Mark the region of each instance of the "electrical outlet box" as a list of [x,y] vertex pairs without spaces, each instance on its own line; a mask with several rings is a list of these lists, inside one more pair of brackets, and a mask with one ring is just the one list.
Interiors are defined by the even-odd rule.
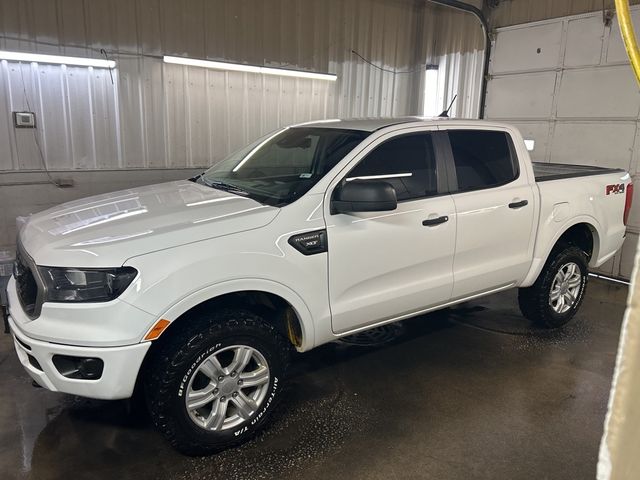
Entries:
[[15,128],[36,128],[35,119],[35,112],[13,112],[14,124]]

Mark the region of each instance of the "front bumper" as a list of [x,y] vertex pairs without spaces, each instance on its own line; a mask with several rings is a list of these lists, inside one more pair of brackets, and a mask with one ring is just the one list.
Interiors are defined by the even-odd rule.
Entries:
[[[128,398],[132,395],[140,367],[151,344],[147,342],[121,347],[82,347],[56,344],[32,339],[21,332],[13,319],[9,316],[9,323],[16,351],[20,361],[27,372],[39,385],[52,391],[66,393],[91,398],[114,400]],[[104,367],[101,377],[95,380],[68,378],[59,372],[52,360],[54,355],[64,355],[74,357],[89,357],[101,359],[104,363]]]

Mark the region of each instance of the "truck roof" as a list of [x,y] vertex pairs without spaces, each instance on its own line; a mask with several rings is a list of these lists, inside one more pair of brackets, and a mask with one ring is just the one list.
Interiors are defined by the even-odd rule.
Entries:
[[506,125],[482,120],[466,119],[455,119],[439,117],[430,117],[408,116],[406,117],[391,117],[361,118],[331,119],[307,122],[295,125],[293,127],[306,126],[304,127],[334,128],[372,132],[383,128],[392,126],[411,123],[432,125],[437,124],[463,124],[470,127],[477,126],[488,126],[503,127]]

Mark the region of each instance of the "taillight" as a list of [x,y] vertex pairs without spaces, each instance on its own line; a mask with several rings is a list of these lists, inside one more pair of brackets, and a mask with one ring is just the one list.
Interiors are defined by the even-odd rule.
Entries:
[[626,188],[626,195],[624,211],[623,216],[623,222],[625,226],[627,225],[630,212],[632,206],[633,194],[633,184],[629,183]]

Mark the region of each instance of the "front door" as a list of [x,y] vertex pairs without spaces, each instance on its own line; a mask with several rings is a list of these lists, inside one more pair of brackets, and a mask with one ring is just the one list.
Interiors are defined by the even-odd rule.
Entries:
[[398,201],[398,209],[391,211],[342,214],[331,214],[329,202],[325,206],[328,242],[329,296],[334,333],[342,333],[411,314],[445,302],[451,298],[453,279],[452,271],[456,228],[456,217],[452,198],[441,190],[446,189],[446,183],[438,180],[438,171],[432,132],[414,130],[410,133],[380,139],[367,148],[360,156],[361,160],[339,181],[343,182],[349,179],[387,181],[395,188]]

